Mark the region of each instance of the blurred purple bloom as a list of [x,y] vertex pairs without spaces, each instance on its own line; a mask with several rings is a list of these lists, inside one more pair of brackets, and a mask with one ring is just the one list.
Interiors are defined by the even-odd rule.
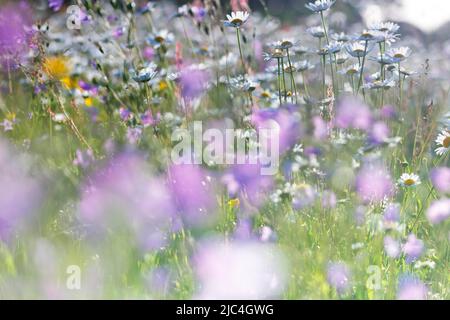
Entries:
[[433,185],[436,189],[437,190],[442,193],[450,193],[450,168],[446,167],[442,167],[440,168],[436,168],[431,171],[430,176]]
[[252,223],[250,219],[239,219],[236,225],[236,227],[233,234],[235,239],[240,240],[249,240],[253,237],[252,230]]
[[143,51],[143,55],[145,59],[149,61],[153,60],[155,52],[153,48],[151,47],[145,47]]
[[63,0],[48,0],[48,2],[49,8],[56,12],[60,10],[64,2]]
[[321,141],[326,139],[327,138],[329,134],[327,125],[323,119],[319,116],[315,116],[312,120],[313,121],[314,129],[314,138]]
[[223,176],[222,181],[226,186],[230,196],[238,196],[241,198],[241,202],[244,206],[248,203],[254,206],[260,206],[267,198],[269,190],[272,188],[273,182],[273,177],[261,174],[261,170],[262,166],[259,164],[243,164],[241,165],[234,165],[228,174]]
[[151,110],[147,110],[144,114],[141,115],[141,120],[144,127],[154,126],[158,124],[160,122],[161,118],[161,114],[159,113],[157,113],[156,117],[154,117]]
[[384,239],[384,249],[386,253],[386,255],[392,258],[398,258],[401,252],[401,247],[400,242],[389,236],[386,236]]
[[171,197],[163,179],[153,176],[145,161],[137,154],[122,154],[109,162],[106,167],[98,171],[88,179],[86,184],[82,189],[82,193],[78,211],[80,219],[92,227],[94,231],[104,231],[111,228],[115,231],[126,230],[123,226],[128,226],[135,234],[140,245],[145,249],[153,249],[161,247],[164,243],[167,231],[174,213]]
[[345,97],[338,102],[336,114],[336,119],[335,119],[337,127],[347,129],[358,129],[367,131],[371,128],[373,117],[369,107],[365,103],[354,97]]
[[27,165],[22,157],[15,154],[5,142],[0,141],[0,209],[0,240],[8,240],[16,230],[19,227],[34,214],[37,212],[42,198],[41,186],[37,180],[28,175]]
[[398,290],[397,291],[397,300],[427,300],[428,290],[427,286],[418,278],[410,275],[405,275],[407,276],[402,276],[399,280]]
[[8,66],[11,67],[14,62],[18,60],[26,53],[27,43],[27,34],[25,29],[31,25],[31,16],[28,4],[24,1],[20,1],[19,3],[9,4],[0,7],[0,60],[4,66]]
[[332,286],[339,294],[343,294],[347,292],[350,287],[350,271],[346,264],[342,263],[332,263],[328,266],[327,273],[327,280],[330,286]]
[[273,230],[273,229],[267,226],[263,226],[260,230],[260,240],[263,242],[275,242],[277,239],[277,235]]
[[371,143],[377,145],[384,143],[389,137],[390,133],[390,129],[389,128],[385,123],[380,121],[375,123],[374,124],[370,130],[369,141]]
[[403,251],[406,256],[406,262],[408,263],[412,263],[414,262],[421,257],[423,253],[425,248],[424,243],[422,240],[417,239],[417,238],[414,234],[410,234],[412,235],[409,235],[407,241],[404,245],[403,247]]
[[183,98],[190,100],[194,99],[198,97],[205,92],[209,77],[208,73],[202,70],[188,68],[184,68],[181,72],[180,79],[180,83],[181,91]]
[[391,178],[388,172],[384,166],[378,165],[365,165],[362,169],[358,174],[356,180],[356,190],[361,200],[366,203],[379,202],[393,195],[394,186]]
[[178,209],[183,220],[189,224],[197,225],[200,224],[207,224],[216,218],[217,210],[217,202],[214,195],[214,185],[209,174],[198,165],[183,164],[179,165],[173,165],[169,168],[168,175],[170,182],[170,188],[174,195]]
[[143,134],[143,129],[140,127],[136,127],[132,128],[128,127],[127,130],[127,139],[129,143],[133,145],[138,143],[141,138]]
[[284,289],[286,282],[286,272],[285,259],[277,249],[269,244],[265,244],[249,242],[222,242],[209,240],[204,242],[199,248],[193,259],[193,264],[196,276],[200,284],[196,298],[203,299],[268,299],[280,297]]
[[443,222],[449,218],[450,216],[450,199],[445,198],[447,199],[444,199],[438,200],[432,203],[428,209],[426,214],[428,219],[431,224],[439,224]]
[[397,117],[397,113],[394,106],[388,105],[384,106],[383,106],[380,112],[380,116],[384,119],[394,119]]
[[383,222],[385,228],[388,229],[392,228],[395,225],[400,221],[400,204],[396,203],[392,203],[387,205],[384,211]]
[[74,158],[73,164],[80,167],[85,169],[86,168],[92,164],[95,160],[95,158],[92,150],[90,149],[85,151],[79,150],[76,151],[75,160]]
[[251,116],[251,121],[257,129],[273,129],[273,125],[272,121],[275,121],[279,126],[280,131],[279,134],[279,148],[280,154],[282,154],[290,149],[298,142],[302,135],[302,128],[299,114],[297,112],[297,107],[293,105],[285,105],[277,109],[264,109],[254,110]]

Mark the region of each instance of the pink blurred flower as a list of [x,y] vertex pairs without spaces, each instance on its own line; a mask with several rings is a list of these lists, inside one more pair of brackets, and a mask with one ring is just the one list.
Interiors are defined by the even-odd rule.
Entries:
[[369,131],[372,125],[373,117],[369,107],[363,102],[357,98],[353,97],[345,97],[338,102],[336,114],[336,126],[340,128],[347,129],[358,129],[366,131]]
[[31,177],[28,172],[28,165],[23,157],[17,154],[4,142],[0,140],[0,234],[0,240],[8,240],[12,234],[38,211],[42,198],[42,189],[40,184],[36,179]]
[[328,266],[327,273],[327,280],[330,286],[332,286],[339,294],[343,294],[347,292],[350,288],[350,279],[351,275],[349,269],[345,263],[332,263]]
[[168,175],[170,188],[176,200],[176,205],[183,221],[190,225],[207,224],[213,221],[217,216],[217,202],[215,198],[214,191],[215,187],[211,177],[207,172],[198,165],[182,164],[180,165],[172,165],[168,171]]
[[384,122],[380,121],[373,124],[372,128],[370,129],[369,140],[370,143],[377,145],[384,143],[389,137],[390,133],[390,129],[389,128]]
[[386,236],[384,239],[384,249],[387,255],[388,256],[392,258],[398,258],[401,252],[401,247],[399,241],[398,241],[393,238],[389,236]]
[[87,183],[82,188],[81,198],[78,209],[80,219],[89,225],[97,233],[111,228],[114,232],[116,227],[124,231],[124,226],[128,226],[135,234],[140,245],[144,248],[152,249],[158,248],[164,244],[166,233],[170,225],[171,219],[174,214],[174,209],[168,189],[164,183],[164,179],[154,176],[143,158],[137,154],[125,153],[113,159],[103,168],[87,179]]
[[445,198],[447,199],[444,199],[438,200],[432,203],[428,209],[426,214],[428,219],[431,224],[439,224],[443,222],[449,218],[450,216],[450,199]]
[[388,172],[384,166],[378,165],[365,165],[358,174],[356,180],[356,190],[361,200],[366,203],[379,202],[393,195],[394,187],[392,180]]
[[314,127],[314,138],[321,141],[326,139],[327,138],[329,134],[327,125],[323,119],[321,117],[317,116],[312,119]]
[[27,34],[26,29],[30,27],[31,23],[31,17],[29,5],[24,1],[20,1],[17,3],[9,3],[1,7],[0,8],[0,61],[6,66],[10,67],[26,53],[27,45]]
[[181,70],[180,81],[181,93],[184,98],[190,100],[194,99],[200,96],[205,92],[209,77],[208,73],[205,71],[188,67]]
[[402,250],[406,256],[406,263],[410,263],[414,262],[421,257],[425,249],[424,242],[416,237],[414,234],[410,234],[412,235],[409,235],[407,241],[404,245]]
[[194,270],[199,282],[199,290],[196,296],[199,299],[273,299],[281,296],[286,284],[286,263],[284,258],[273,245],[250,242],[222,242],[209,240],[202,244],[193,259]]
[[297,107],[294,105],[285,105],[277,109],[255,109],[251,115],[251,121],[257,130],[264,129],[273,129],[273,120],[279,125],[279,149],[281,155],[294,146],[302,136],[303,133],[300,118],[297,112]]
[[446,167],[442,167],[440,168],[436,168],[431,171],[430,176],[433,185],[436,189],[437,190],[442,193],[450,193],[450,168]]
[[426,300],[428,293],[428,289],[426,285],[416,277],[411,275],[407,275],[400,278],[397,293],[397,300]]

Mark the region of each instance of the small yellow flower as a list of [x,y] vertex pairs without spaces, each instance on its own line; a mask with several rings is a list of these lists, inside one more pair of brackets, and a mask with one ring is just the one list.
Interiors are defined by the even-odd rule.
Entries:
[[93,104],[93,99],[90,97],[88,97],[84,99],[85,103],[85,104],[87,107],[91,107]]
[[16,118],[16,114],[12,112],[8,112],[6,115],[6,119],[12,122],[14,122]]
[[78,80],[72,77],[65,77],[60,80],[62,84],[63,84],[66,89],[70,90],[79,89]]
[[168,85],[166,81],[160,81],[159,84],[159,91],[163,91],[168,88]]
[[45,58],[43,65],[43,70],[48,76],[54,80],[62,80],[69,77],[71,69],[68,58],[61,56],[54,56]]
[[237,197],[236,199],[232,199],[228,201],[228,205],[231,209],[236,208],[240,206],[240,201]]

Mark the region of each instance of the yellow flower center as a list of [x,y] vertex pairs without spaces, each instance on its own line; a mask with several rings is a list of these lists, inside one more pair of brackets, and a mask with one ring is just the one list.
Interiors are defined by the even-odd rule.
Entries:
[[244,22],[240,19],[236,18],[232,20],[231,23],[235,25],[239,25],[243,23]]
[[443,140],[442,144],[444,148],[449,148],[450,146],[450,136],[448,137],[447,137]]
[[415,181],[413,179],[409,178],[410,179],[406,179],[404,182],[405,185],[407,186],[411,186],[415,184]]
[[163,43],[165,39],[163,38],[165,37],[160,36],[156,36],[155,39],[155,41],[159,43]]

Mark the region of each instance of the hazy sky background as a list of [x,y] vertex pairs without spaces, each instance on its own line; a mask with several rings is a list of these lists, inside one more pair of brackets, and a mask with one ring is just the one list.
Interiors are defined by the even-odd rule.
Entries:
[[379,21],[387,19],[393,19],[408,22],[413,24],[425,31],[430,32],[435,30],[447,22],[450,22],[450,1],[446,0],[401,0],[401,6],[393,5],[387,10],[376,5],[372,5],[368,7],[364,15],[368,21]]

